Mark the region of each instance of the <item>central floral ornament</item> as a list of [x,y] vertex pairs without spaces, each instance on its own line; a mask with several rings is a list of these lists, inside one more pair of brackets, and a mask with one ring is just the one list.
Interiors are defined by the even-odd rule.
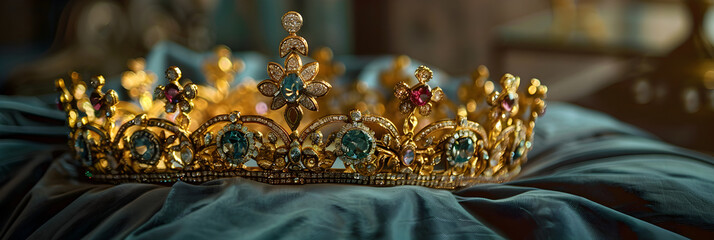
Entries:
[[319,66],[318,62],[313,62],[303,65],[300,55],[306,56],[308,47],[306,39],[296,35],[296,33],[302,25],[302,17],[296,12],[291,11],[285,14],[282,19],[283,28],[290,34],[280,43],[280,56],[285,58],[284,68],[277,63],[271,62],[268,64],[267,71],[270,78],[262,81],[258,85],[258,90],[265,96],[273,98],[269,109],[276,110],[288,105],[284,115],[287,123],[291,130],[295,131],[302,119],[303,113],[300,106],[312,111],[318,111],[318,104],[315,98],[325,96],[332,86],[327,82],[315,79],[319,71]]

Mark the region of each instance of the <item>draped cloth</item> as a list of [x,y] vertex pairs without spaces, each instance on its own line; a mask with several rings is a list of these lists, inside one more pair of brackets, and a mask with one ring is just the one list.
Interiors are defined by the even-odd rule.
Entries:
[[714,161],[711,157],[667,144],[642,131],[602,114],[564,103],[551,103],[547,115],[538,120],[533,148],[519,176],[512,181],[501,184],[483,184],[452,191],[413,186],[378,187],[332,184],[292,185],[270,185],[239,178],[224,178],[200,184],[180,182],[165,185],[137,183],[113,185],[88,183],[77,179],[80,173],[70,163],[62,112],[44,107],[43,103],[32,98],[0,97],[0,239],[108,238],[155,239],[171,238],[242,239],[381,239],[551,238],[560,239],[645,238],[649,239],[714,238]]

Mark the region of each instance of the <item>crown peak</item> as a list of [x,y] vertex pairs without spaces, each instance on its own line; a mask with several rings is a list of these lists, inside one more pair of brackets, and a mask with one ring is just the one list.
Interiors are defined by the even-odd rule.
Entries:
[[290,33],[295,33],[299,31],[302,26],[303,22],[303,19],[301,15],[297,12],[293,11],[289,11],[282,16],[281,20],[283,28]]

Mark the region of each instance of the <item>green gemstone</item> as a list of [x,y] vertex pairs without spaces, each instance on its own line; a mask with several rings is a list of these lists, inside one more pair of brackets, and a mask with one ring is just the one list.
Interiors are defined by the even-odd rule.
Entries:
[[304,83],[297,74],[291,73],[286,76],[282,81],[281,86],[281,93],[284,98],[289,102],[296,102],[300,94],[304,87]]
[[248,148],[248,141],[243,132],[237,130],[233,130],[225,133],[222,138],[221,143],[224,153],[228,154],[229,158],[235,161],[240,160],[244,157],[247,152]]
[[513,157],[512,160],[515,160],[521,157],[525,151],[526,147],[525,145],[525,141],[523,139],[522,142],[521,140],[513,153]]
[[371,150],[372,146],[372,137],[368,133],[363,130],[359,129],[353,129],[346,132],[342,138],[341,142],[343,153],[344,151],[345,156],[351,159],[360,160],[365,159],[369,154]]
[[462,163],[466,162],[471,159],[475,151],[474,141],[468,137],[463,137],[456,140],[451,147],[451,155],[456,163]]
[[292,147],[289,152],[289,156],[292,161],[299,161],[301,156],[301,151],[299,147]]
[[75,150],[78,154],[82,163],[87,166],[91,165],[90,151],[87,145],[87,143],[86,139],[84,135],[80,135],[76,140],[74,145],[75,149]]
[[156,163],[155,155],[158,153],[158,147],[151,139],[150,135],[146,134],[142,134],[134,138],[133,145],[134,151],[138,156],[140,162],[148,164],[152,164]]

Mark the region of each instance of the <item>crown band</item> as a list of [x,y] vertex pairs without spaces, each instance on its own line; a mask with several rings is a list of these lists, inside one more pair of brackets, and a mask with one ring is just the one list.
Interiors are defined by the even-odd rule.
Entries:
[[[547,88],[534,78],[524,93],[518,94],[520,79],[507,73],[500,81],[501,91],[496,91],[482,69],[472,86],[462,86],[459,96],[465,106],[457,109],[455,118],[435,121],[429,118],[444,112],[439,104],[453,105],[441,88],[428,85],[434,74],[428,67],[420,66],[415,72],[417,83],[411,86],[402,80],[395,85],[392,107],[404,118],[401,129],[388,116],[365,113],[355,109],[346,114],[316,115],[320,104],[332,89],[329,78],[320,75],[320,62],[302,63],[301,57],[308,54],[308,42],[297,33],[304,21],[298,12],[288,12],[281,19],[288,36],[280,42],[279,55],[285,58],[283,65],[271,62],[267,66],[268,78],[251,88],[271,100],[262,114],[244,114],[240,111],[225,112],[225,108],[242,108],[261,104],[240,104],[236,102],[255,100],[231,89],[228,85],[242,65],[239,60],[231,59],[227,49],[218,49],[218,67],[206,66],[208,79],[214,86],[201,86],[191,83],[180,84],[181,72],[178,67],[171,67],[165,72],[168,83],[155,89],[153,101],[146,93],[154,78],[136,66],[125,75],[122,84],[138,104],[119,101],[115,90],[101,91],[105,81],[100,75],[84,84],[76,73],[71,75],[70,87],[63,79],[56,80],[60,106],[66,113],[70,129],[69,142],[79,166],[91,181],[115,183],[128,182],[202,182],[225,177],[243,177],[272,184],[340,183],[384,186],[403,185],[418,185],[437,188],[455,188],[488,182],[503,182],[517,174],[531,146],[536,118],[544,113]],[[88,98],[85,93],[87,89],[93,89]],[[313,121],[302,121],[306,116]],[[487,107],[475,108],[484,103]],[[331,65],[328,71],[335,72]],[[223,114],[212,114],[222,110]]]

